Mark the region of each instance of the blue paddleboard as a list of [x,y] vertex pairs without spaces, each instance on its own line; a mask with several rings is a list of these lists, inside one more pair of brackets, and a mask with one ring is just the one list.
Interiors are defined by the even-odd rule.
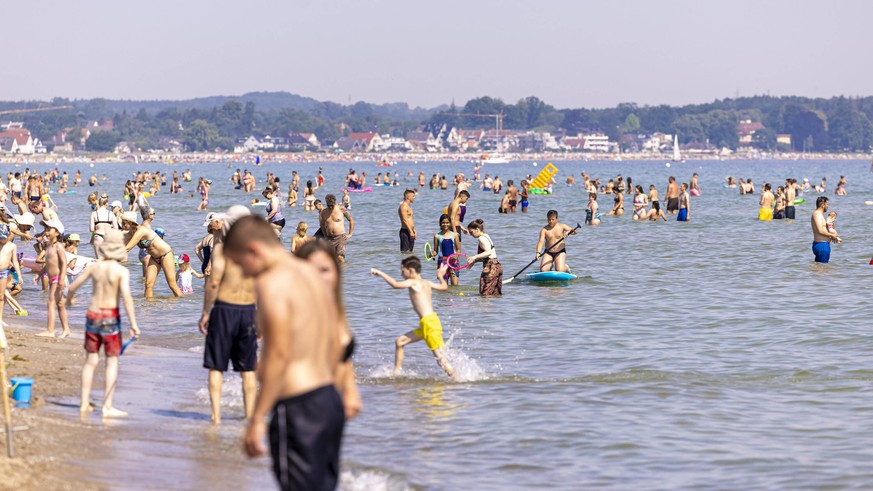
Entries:
[[547,271],[545,272],[539,272],[527,273],[526,276],[530,281],[569,281],[577,278],[577,276],[571,273],[552,271]]

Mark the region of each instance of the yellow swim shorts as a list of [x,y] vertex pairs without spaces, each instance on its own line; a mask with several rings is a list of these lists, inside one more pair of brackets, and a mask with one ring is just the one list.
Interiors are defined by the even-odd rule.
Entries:
[[424,340],[428,348],[433,351],[436,350],[444,345],[444,341],[442,335],[442,328],[440,320],[436,313],[433,312],[422,317],[419,322],[420,326],[419,328],[414,330],[413,333],[420,338]]
[[770,208],[760,208],[759,213],[758,219],[760,220],[769,221],[767,220],[772,220],[773,216],[773,210]]

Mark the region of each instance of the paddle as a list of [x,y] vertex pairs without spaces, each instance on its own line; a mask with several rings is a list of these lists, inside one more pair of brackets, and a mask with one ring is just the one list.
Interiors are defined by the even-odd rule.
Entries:
[[[540,259],[541,255],[537,257],[529,263],[524,268],[507,280],[502,283],[506,284],[510,283],[538,260]],[[562,238],[542,253],[544,254],[549,251],[562,242],[570,235],[568,232],[568,235]],[[573,232],[581,228],[581,224],[577,224],[577,226],[571,231]]]

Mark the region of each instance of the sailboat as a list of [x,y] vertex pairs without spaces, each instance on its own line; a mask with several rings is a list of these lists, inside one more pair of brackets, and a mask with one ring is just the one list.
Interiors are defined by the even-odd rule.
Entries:
[[496,146],[496,152],[492,154],[483,154],[480,159],[481,164],[507,164],[511,162],[508,157],[501,154],[500,129],[500,114],[496,118],[495,134]]
[[674,134],[673,146],[672,159],[673,162],[683,162],[685,161],[681,156],[679,148],[678,139],[678,134]]

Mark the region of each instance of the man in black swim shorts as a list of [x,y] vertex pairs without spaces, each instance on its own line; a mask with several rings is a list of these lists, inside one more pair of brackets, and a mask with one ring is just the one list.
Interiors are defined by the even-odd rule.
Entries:
[[[250,418],[254,408],[257,386],[255,371],[257,367],[257,333],[255,325],[255,293],[253,280],[244,276],[240,266],[226,260],[224,252],[224,234],[216,234],[210,256],[211,273],[207,278],[205,287],[203,309],[199,325],[201,332],[206,335],[203,367],[209,369],[208,383],[213,423],[218,425],[221,420],[221,400],[223,373],[227,371],[229,363],[241,375],[246,419]],[[239,218],[250,215],[249,208],[238,205],[230,208],[227,213],[213,215],[213,220],[222,220],[224,232]]]
[[331,490],[336,487],[339,474],[339,453],[345,418],[342,400],[334,385],[334,373],[341,359],[339,310],[333,296],[315,270],[296,257],[290,256],[267,224],[257,217],[245,217],[236,222],[228,232],[225,244],[227,257],[238,264],[247,277],[254,278],[257,290],[270,292],[269,298],[258,298],[259,327],[264,343],[260,376],[261,389],[244,437],[245,451],[251,458],[265,454],[264,439],[268,430],[265,420],[270,412],[269,437],[274,472],[282,490]]

